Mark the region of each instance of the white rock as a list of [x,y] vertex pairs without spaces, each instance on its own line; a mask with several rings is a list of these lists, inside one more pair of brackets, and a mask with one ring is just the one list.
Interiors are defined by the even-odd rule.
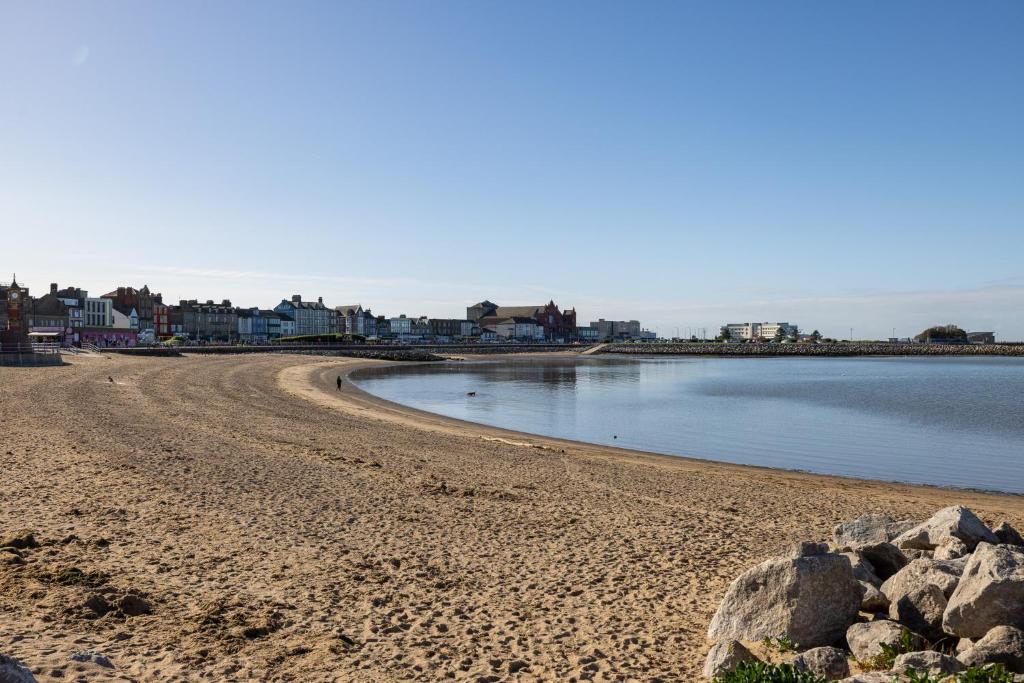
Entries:
[[1008,626],[997,626],[991,630],[968,650],[958,654],[957,658],[967,667],[998,663],[1002,664],[1010,671],[1017,673],[1024,673],[1024,632],[1014,627]]
[[935,651],[919,651],[898,655],[892,668],[893,672],[904,673],[909,667],[918,672],[927,672],[934,675],[947,675],[957,673],[965,668],[963,664],[955,658]]
[[708,636],[712,641],[733,640],[758,641],[766,637],[786,636],[804,648],[831,644],[840,639],[857,617],[863,590],[853,575],[852,567],[846,557],[831,553],[818,553],[815,548],[812,555],[770,559],[745,572],[732,583],[710,624]]
[[1008,625],[1024,628],[1024,549],[1015,546],[981,543],[967,561],[962,577],[951,596],[943,618],[943,627],[946,632],[957,636],[973,638],[984,636],[995,626]]
[[712,679],[734,669],[742,662],[757,659],[754,655],[740,643],[734,640],[730,640],[714,645],[710,650],[706,659],[703,674],[705,678]]
[[905,532],[893,541],[899,548],[910,548],[926,550],[933,550],[951,537],[961,540],[969,549],[973,549],[979,542],[995,543],[999,541],[994,533],[970,510],[962,506],[952,506],[941,510],[925,522]]
[[795,657],[791,662],[792,666],[799,672],[810,672],[829,681],[841,679],[849,675],[849,665],[844,651],[834,647],[818,647],[804,652]]
[[[904,628],[897,623],[885,620],[853,624],[848,630],[846,636],[848,645],[855,658],[859,661],[866,661],[882,653],[881,644],[896,646],[900,641]],[[912,632],[911,636],[915,649],[925,646],[924,638]]]
[[921,558],[914,560],[883,583],[880,589],[892,603],[898,602],[902,597],[911,591],[929,584],[937,585],[948,599],[957,586],[964,568],[965,562]]

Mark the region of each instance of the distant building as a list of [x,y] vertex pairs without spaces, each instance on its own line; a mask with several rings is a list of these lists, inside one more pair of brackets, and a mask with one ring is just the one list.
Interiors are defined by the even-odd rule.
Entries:
[[196,300],[181,300],[178,305],[181,315],[182,332],[191,338],[197,340],[223,342],[229,342],[238,340],[238,314],[231,301],[226,299],[218,304],[211,300],[201,303]]
[[237,313],[238,327],[238,340],[244,343],[263,344],[282,337],[282,315],[272,310],[255,308],[238,309]]
[[789,337],[796,333],[797,327],[787,322],[749,322],[745,323],[731,323],[726,325],[732,340],[743,340],[772,339],[776,336],[777,331],[781,329],[784,336]]
[[377,326],[377,319],[369,309],[363,309],[360,304],[335,306],[338,317],[338,326],[339,332],[366,337],[376,337],[378,333]]
[[594,343],[598,342],[600,338],[599,330],[593,326],[592,322],[590,327],[577,327],[576,332],[576,337],[580,342]]
[[478,324],[481,328],[486,327],[494,328],[497,323],[512,318],[533,318],[544,330],[544,339],[554,341],[568,341],[573,339],[576,329],[576,313],[574,309],[560,310],[552,300],[547,305],[529,306],[501,306],[485,300],[467,308],[467,319]]
[[287,314],[295,321],[296,335],[323,335],[339,333],[338,312],[324,305],[322,297],[318,297],[316,302],[303,301],[300,294],[292,295],[291,300],[282,300],[280,304],[273,309],[277,312]]
[[545,329],[533,317],[515,316],[497,320],[490,326],[499,338],[527,342],[545,341]]
[[967,337],[968,341],[973,344],[995,344],[995,332],[968,332]]
[[590,328],[597,330],[597,336],[600,341],[620,341],[625,340],[640,339],[642,330],[640,322],[636,320],[626,321],[607,321],[603,319],[598,320],[590,323]]
[[472,333],[474,325],[471,321],[459,319],[444,319],[430,318],[428,322],[431,337],[438,341],[450,341],[454,339],[472,336]]
[[114,308],[125,315],[129,315],[131,310],[135,310],[139,330],[154,330],[154,301],[162,301],[162,294],[153,295],[146,284],[141,288],[137,290],[128,286],[120,286],[115,290],[103,295],[103,298],[107,298],[112,300]]

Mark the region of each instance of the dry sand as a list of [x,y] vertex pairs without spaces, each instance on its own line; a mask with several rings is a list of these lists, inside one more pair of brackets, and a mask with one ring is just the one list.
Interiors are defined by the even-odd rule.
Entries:
[[[365,361],[263,355],[238,357],[80,359],[63,368],[0,369],[0,538],[33,529],[40,547],[0,555],[0,651],[31,666],[39,680],[213,680],[382,681],[414,679],[696,681],[705,651],[706,625],[731,578],[795,539],[827,539],[834,524],[871,510],[919,518],[946,504],[967,503],[989,523],[1007,519],[1024,527],[1024,499],[799,474],[642,454],[480,428],[384,403],[352,388],[336,392],[334,376]],[[115,668],[68,661],[71,652],[101,651]]]

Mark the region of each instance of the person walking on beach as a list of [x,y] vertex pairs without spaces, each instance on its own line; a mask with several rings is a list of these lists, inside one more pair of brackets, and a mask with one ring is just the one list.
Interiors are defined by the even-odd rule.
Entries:
[[340,375],[337,378],[336,382],[337,386],[337,390],[340,391],[342,383],[342,379]]

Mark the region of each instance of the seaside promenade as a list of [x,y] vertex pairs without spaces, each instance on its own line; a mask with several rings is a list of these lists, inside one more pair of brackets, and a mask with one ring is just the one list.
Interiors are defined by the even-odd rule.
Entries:
[[[627,452],[470,425],[386,403],[347,385],[336,389],[336,376],[377,361],[270,354],[253,356],[70,358],[63,368],[0,368],[5,433],[0,453],[0,535],[24,547],[0,554],[0,650],[38,671],[67,680],[295,680],[307,681],[476,680],[697,680],[707,651],[707,625],[729,582],[740,572],[797,540],[829,538],[834,523],[871,511],[917,519],[951,503],[968,505],[985,520],[1024,526],[1024,498],[826,477]],[[68,659],[83,649],[102,654],[113,668]]]

